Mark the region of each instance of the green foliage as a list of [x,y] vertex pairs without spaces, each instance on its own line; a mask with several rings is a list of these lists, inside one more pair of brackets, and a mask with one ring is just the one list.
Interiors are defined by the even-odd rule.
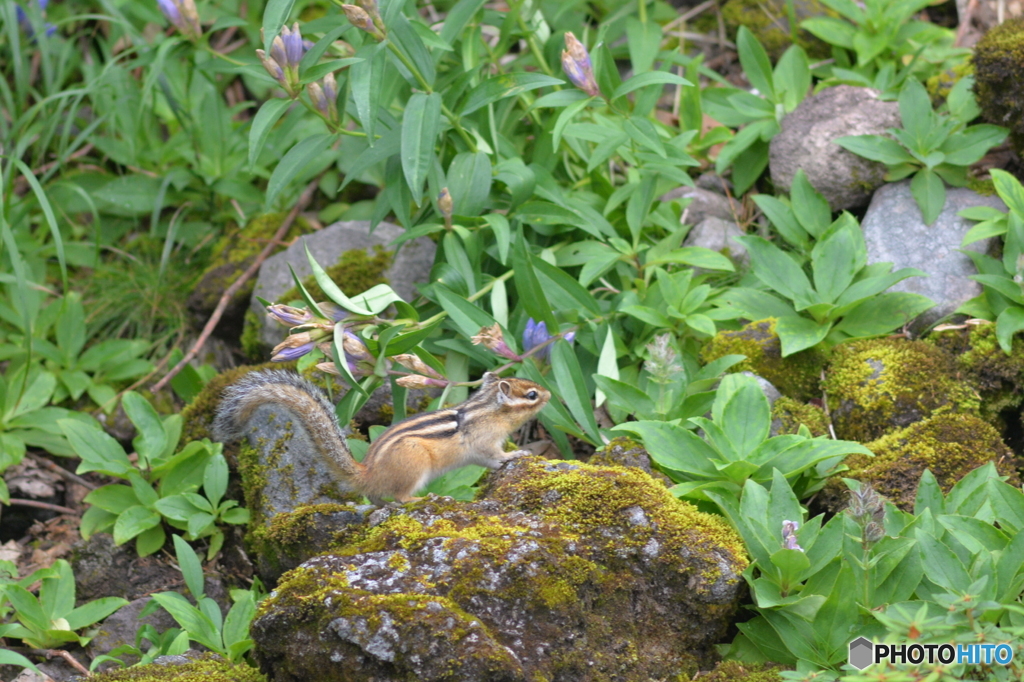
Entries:
[[[770,660],[796,666],[796,673],[782,673],[788,679],[833,679],[846,658],[848,641],[858,636],[896,642],[1010,642],[1018,650],[1021,646],[1022,611],[1018,598],[1024,582],[1024,538],[1018,531],[1024,518],[1024,492],[1002,481],[991,463],[968,474],[944,496],[930,471],[922,476],[913,515],[897,509],[866,487],[851,481],[850,508],[825,523],[820,515],[804,522],[804,511],[781,473],[776,471],[770,489],[748,480],[739,499],[712,491],[708,494],[738,529],[754,561],[746,573],[759,615],[739,626],[741,632],[729,647],[728,655],[749,661]],[[1002,670],[985,669],[986,679],[1014,679],[1018,672],[1013,666]],[[962,679],[971,669],[959,664],[947,669],[945,679]],[[854,674],[842,679],[862,681],[875,678]],[[821,670],[832,671],[832,678],[813,675]],[[870,668],[863,675],[878,674],[878,668]]]
[[[59,425],[82,462],[77,469],[78,473],[95,472],[127,481],[129,485],[109,484],[90,492],[83,501],[91,505],[82,518],[80,532],[85,539],[97,532],[111,530],[117,546],[135,538],[139,556],[151,554],[162,547],[166,539],[162,521],[183,531],[189,540],[209,537],[209,557],[215,555],[223,545],[224,536],[217,523],[245,524],[249,519],[248,511],[237,506],[236,500],[223,499],[228,480],[228,468],[219,445],[206,440],[190,443],[175,453],[182,426],[180,415],[172,415],[162,419],[145,399],[133,392],[127,392],[122,400],[122,406],[139,433],[133,441],[138,460],[133,464],[119,443],[104,432],[98,424],[60,419]],[[204,495],[195,492],[202,485]]]
[[941,212],[946,200],[945,183],[960,187],[967,185],[967,168],[1004,140],[1009,132],[1005,128],[985,124],[966,126],[979,112],[971,90],[973,79],[966,76],[955,85],[947,99],[948,115],[941,115],[934,112],[928,93],[919,81],[912,79],[905,82],[898,99],[903,128],[888,130],[894,139],[876,135],[864,135],[836,138],[837,144],[863,157],[886,164],[889,169],[886,180],[897,181],[912,175],[911,191],[926,223],[932,224]]
[[794,110],[807,95],[811,85],[811,73],[807,55],[801,47],[794,45],[788,48],[773,70],[767,53],[754,35],[746,27],[740,26],[737,37],[737,47],[741,64],[749,82],[760,95],[733,88],[707,88],[702,93],[703,107],[714,119],[731,127],[744,126],[721,150],[716,161],[716,170],[720,173],[732,166],[736,194],[741,194],[747,190],[766,168],[768,161],[768,142],[780,131],[779,124],[784,116]]
[[883,292],[906,277],[925,275],[921,271],[907,267],[891,273],[891,263],[868,264],[863,234],[857,221],[847,212],[832,222],[828,202],[810,185],[801,169],[794,178],[790,206],[777,198],[761,195],[755,200],[782,236],[798,253],[787,252],[761,237],[749,236],[738,238],[749,250],[754,276],[773,293],[746,287],[734,287],[720,297],[720,304],[735,310],[748,319],[778,318],[775,329],[781,341],[783,357],[820,344],[832,345],[848,339],[882,335],[902,326],[934,304],[926,297],[909,293]]
[[[769,437],[771,423],[770,406],[756,379],[748,375],[730,374],[722,379],[711,407],[712,419],[691,416],[687,425],[664,421],[637,421],[620,424],[613,430],[630,432],[640,437],[652,459],[677,484],[671,490],[676,496],[704,500],[717,500],[719,496],[739,497],[747,481],[772,485],[774,477],[781,476],[788,490],[791,483],[804,498],[821,488],[827,478],[841,470],[842,458],[851,453],[872,454],[856,442],[811,438],[807,427],[801,426],[799,433]],[[705,433],[702,439],[688,429],[699,428]]]
[[946,32],[931,24],[911,18],[923,9],[932,4],[931,0],[866,0],[862,4],[848,0],[820,0],[826,5],[838,13],[841,17],[814,17],[801,22],[802,27],[829,44],[855,53],[857,67],[864,67],[876,60],[897,61],[922,46],[938,41],[945,37]]
[[167,646],[169,650],[187,649],[189,642],[196,642],[234,663],[239,663],[254,644],[249,635],[249,627],[255,615],[257,604],[263,595],[258,585],[252,590],[232,589],[231,596],[233,603],[226,616],[222,615],[220,607],[213,599],[205,595],[205,582],[201,563],[192,548],[179,536],[174,535],[176,557],[187,587],[198,605],[193,605],[181,594],[174,592],[160,592],[152,595],[152,600],[143,611],[144,616],[160,607],[167,611],[182,629]]
[[[87,629],[127,604],[127,600],[117,597],[106,597],[86,603],[76,608],[74,577],[69,563],[61,558],[49,568],[38,570],[21,580],[0,577],[0,620],[6,621],[9,614],[16,622],[0,622],[0,637],[21,639],[27,646],[38,649],[58,648],[70,643],[82,646],[88,643],[94,634]],[[28,588],[39,581],[38,594],[33,594]],[[4,663],[15,663],[10,655]]]
[[1009,208],[1007,212],[981,206],[962,210],[958,215],[979,221],[964,237],[962,246],[990,237],[1003,236],[1003,256],[1001,261],[985,254],[969,250],[964,251],[974,262],[980,274],[970,277],[984,285],[985,293],[961,306],[959,310],[996,322],[996,337],[1001,348],[1008,355],[1011,351],[1013,335],[1024,328],[1024,289],[1020,286],[1024,264],[1024,188],[1016,178],[1002,170],[992,169],[991,173],[997,193]]

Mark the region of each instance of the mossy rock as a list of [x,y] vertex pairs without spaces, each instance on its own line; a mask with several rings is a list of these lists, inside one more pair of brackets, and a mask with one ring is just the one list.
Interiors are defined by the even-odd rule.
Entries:
[[[268,363],[248,366],[244,365],[222,372],[211,379],[194,399],[182,411],[183,427],[178,445],[179,449],[191,441],[212,438],[210,429],[224,389],[249,372],[272,368],[277,369],[291,369],[295,367],[294,361],[286,363]],[[225,453],[231,461],[236,448],[230,446],[225,449]]]
[[1011,129],[1011,141],[1018,152],[1024,151],[1024,79],[1020,78],[1024,70],[1024,17],[1017,17],[1009,20],[989,31],[976,45],[972,59],[975,75],[975,93],[983,116],[988,122],[1007,127]]
[[[198,315],[206,317],[215,309],[225,290],[243,273],[248,269],[279,228],[285,217],[284,213],[273,213],[255,217],[242,228],[228,231],[212,249],[214,257],[188,299],[188,307]],[[251,279],[235,293],[223,314],[221,328],[240,329],[255,283],[255,279]],[[311,230],[309,223],[300,217],[293,224],[282,240],[281,248],[301,235]]]
[[987,323],[933,333],[928,341],[955,357],[958,372],[980,394],[980,413],[983,418],[1001,428],[1001,415],[1008,412],[1016,413],[1024,402],[1024,339],[1017,335],[1013,340],[1010,354],[1006,354],[998,344],[995,334],[995,324]]
[[771,436],[786,434],[797,434],[802,425],[807,427],[813,437],[829,435],[829,420],[823,408],[813,404],[802,403],[791,398],[783,396],[777,399],[772,405],[771,415],[772,419]]
[[738,661],[722,661],[717,664],[713,670],[700,673],[697,677],[691,678],[691,682],[783,682],[779,671],[784,668],[779,664],[773,663],[745,663]]
[[636,468],[641,470],[668,486],[673,485],[672,481],[665,475],[653,468],[649,454],[640,443],[628,437],[621,436],[613,439],[602,448],[598,450],[587,460],[589,464],[603,466],[616,466]]
[[973,65],[969,62],[963,62],[951,68],[942,71],[928,78],[925,84],[933,103],[936,108],[945,103],[952,88],[962,79],[967,76],[973,75]]
[[[742,542],[724,520],[674,498],[664,486],[636,468],[607,467],[522,456],[491,475],[476,502],[464,503],[433,496],[400,508],[384,507],[369,515],[366,525],[339,528],[326,554],[311,559],[283,575],[273,595],[261,603],[252,628],[256,660],[276,682],[331,680],[528,680],[549,679],[645,681],[691,674],[713,662],[713,645],[724,636],[743,589],[740,575],[747,565]],[[308,515],[326,520],[334,511]]]
[[701,348],[700,358],[705,364],[729,354],[745,355],[748,359],[730,368],[730,372],[751,372],[767,380],[784,395],[802,401],[820,396],[819,383],[820,373],[827,360],[827,354],[819,349],[813,348],[782,358],[781,342],[775,331],[776,318],[768,318],[752,322],[735,331],[721,331]]
[[96,674],[89,678],[90,682],[267,682],[267,678],[257,670],[243,663],[233,664],[217,655],[207,653],[202,655],[166,656],[156,659],[160,662]]
[[955,360],[950,354],[930,343],[899,338],[884,338],[842,344],[833,349],[831,362],[824,385],[828,398],[832,421],[838,438],[866,443],[935,414],[946,412],[978,414],[979,397],[967,383],[959,379]]
[[[945,493],[970,471],[992,461],[1001,475],[1008,476],[1011,484],[1020,485],[1015,458],[992,426],[975,415],[946,413],[934,416],[887,435],[866,445],[876,456],[850,455],[844,462],[850,469],[841,475],[871,484],[874,489],[904,511],[912,512],[920,478],[925,469],[929,469]],[[827,483],[821,494],[822,503],[833,511],[844,507],[846,502],[845,485],[836,477]]]
[[[773,61],[777,60],[792,43],[786,0],[730,0],[722,6],[721,14],[734,40],[739,26],[745,26],[757,37]],[[795,0],[794,5],[797,23],[812,17],[829,16],[835,17],[839,15],[818,0]],[[798,29],[796,42],[813,58],[826,58],[832,53],[828,45],[804,29]]]
[[[388,283],[385,273],[391,264],[394,252],[386,250],[379,244],[369,250],[364,248],[353,249],[342,253],[337,262],[325,268],[326,273],[346,296],[354,296],[367,290],[376,285]],[[245,313],[241,344],[245,355],[251,362],[270,357],[271,345],[260,335],[265,321],[251,308]],[[315,302],[330,301],[312,274],[302,279],[302,284]],[[294,286],[276,297],[276,302],[289,304],[294,302],[301,307],[306,307],[298,287]]]

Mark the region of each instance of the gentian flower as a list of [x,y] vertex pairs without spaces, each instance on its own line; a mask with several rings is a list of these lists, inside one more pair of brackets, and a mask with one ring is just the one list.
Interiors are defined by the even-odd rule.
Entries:
[[792,549],[804,552],[803,548],[797,543],[797,539],[795,534],[799,527],[799,523],[792,521],[784,520],[782,524],[783,545],[785,549]]
[[[15,4],[16,18],[20,28],[29,38],[33,38],[35,34],[34,29],[28,16],[20,5]],[[44,22],[45,34],[49,37],[56,31],[56,27],[52,24],[48,22]],[[36,0],[36,4],[41,12],[45,11],[48,4],[48,0]]]
[[[373,36],[378,41],[383,40],[385,35],[376,22],[380,22],[381,18],[376,8],[376,3],[372,3],[373,12],[376,13],[376,17],[370,12],[360,6],[348,4],[342,4],[341,7],[350,23]],[[364,0],[360,4],[364,5],[369,4]]]
[[198,12],[194,0],[157,0],[159,9],[175,28],[185,37],[194,42],[202,36],[202,29],[199,21]]
[[510,360],[519,361],[523,358],[514,352],[507,344],[504,340],[502,329],[497,323],[489,327],[481,328],[480,332],[471,338],[472,343],[476,345],[482,345],[498,355]]
[[[525,352],[550,340],[553,336],[548,333],[545,321],[535,322],[532,317],[528,319],[523,335],[523,347]],[[550,355],[550,344],[533,355],[542,360],[547,360]],[[571,343],[575,336],[575,332],[569,332],[563,336],[564,340]]]
[[597,96],[601,94],[595,79],[591,61],[588,51],[578,40],[572,32],[565,32],[565,38],[566,50],[561,51],[561,59],[563,70],[574,85],[592,97]]
[[337,83],[333,73],[328,73],[320,83],[315,82],[307,84],[307,91],[316,110],[326,119],[333,124],[338,124],[337,100],[338,94]]
[[300,92],[299,79],[299,65],[304,54],[308,50],[307,41],[303,41],[297,21],[292,27],[282,26],[280,34],[276,36],[272,42],[269,57],[263,49],[257,49],[256,53],[268,74],[283,87],[292,99],[297,98]]

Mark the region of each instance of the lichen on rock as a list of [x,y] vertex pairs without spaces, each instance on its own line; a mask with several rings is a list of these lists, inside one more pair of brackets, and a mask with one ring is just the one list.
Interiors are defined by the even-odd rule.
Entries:
[[867,443],[887,433],[942,412],[977,414],[979,407],[978,396],[967,383],[957,378],[956,363],[951,355],[929,343],[898,338],[883,338],[841,344],[834,349],[824,385],[837,438]]
[[[920,477],[927,468],[934,476],[945,493],[969,472],[993,460],[1001,475],[1008,476],[1012,484],[1019,485],[1020,480],[1016,470],[1016,459],[992,426],[974,415],[943,413],[910,425],[866,445],[876,456],[852,455],[843,462],[850,468],[843,476],[871,484],[874,489],[904,511],[912,511]],[[821,494],[821,502],[833,510],[845,507],[845,486],[835,477],[827,483]]]
[[747,564],[741,540],[725,521],[674,498],[665,487],[639,470],[522,457],[491,475],[476,502],[464,503],[434,497],[400,508],[386,507],[371,514],[363,526],[349,525],[335,535],[331,553],[315,557],[283,575],[274,594],[261,604],[252,631],[261,668],[277,681],[336,679],[440,680],[459,679],[516,680],[553,679],[596,680],[648,680],[692,673],[711,662],[713,645],[724,633],[742,590],[740,575]]
[[730,368],[729,372],[741,372],[748,371],[767,380],[784,395],[801,401],[820,396],[819,387],[819,378],[821,370],[827,360],[827,353],[817,348],[811,348],[782,358],[781,342],[775,330],[776,318],[767,318],[749,323],[739,330],[731,331],[722,331],[705,344],[700,353],[701,359],[705,364],[729,354],[745,355],[748,359]]

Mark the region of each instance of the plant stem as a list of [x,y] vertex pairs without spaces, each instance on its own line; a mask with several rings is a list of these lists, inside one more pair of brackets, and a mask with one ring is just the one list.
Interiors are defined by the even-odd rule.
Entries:
[[533,31],[527,25],[522,13],[522,9],[525,1],[521,0],[513,5],[518,26],[526,38],[527,43],[535,59],[542,70],[549,76],[553,76],[554,73],[547,61]]

